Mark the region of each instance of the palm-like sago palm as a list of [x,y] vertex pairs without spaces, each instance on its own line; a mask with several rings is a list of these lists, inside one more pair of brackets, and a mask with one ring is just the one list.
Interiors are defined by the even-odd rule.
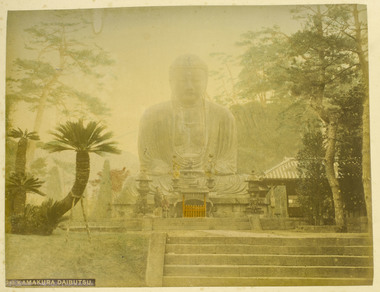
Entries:
[[10,204],[11,208],[10,212],[11,216],[16,215],[22,215],[24,211],[26,198],[26,190],[24,186],[23,188],[23,183],[28,182],[26,175],[25,177],[26,167],[26,154],[29,140],[40,140],[36,132],[28,132],[28,130],[23,131],[19,128],[17,129],[11,129],[7,136],[15,139],[19,139],[17,147],[15,162],[14,174],[9,179],[15,184],[19,184],[20,187],[11,188],[7,188],[7,192],[9,196]]
[[12,217],[16,216],[20,216],[24,213],[26,198],[26,193],[33,193],[38,194],[42,196],[47,196],[39,190],[43,183],[44,182],[39,180],[39,179],[32,176],[13,172],[9,177],[6,182],[6,187],[8,192],[13,195],[11,206],[12,213],[11,214]]
[[32,176],[22,175],[20,175],[16,173],[12,173],[8,179],[7,182],[7,189],[12,192],[18,192],[35,193],[43,196],[47,196],[43,192],[39,190],[43,183],[44,182],[39,180],[39,179]]
[[[5,228],[6,232],[10,232],[16,234],[27,234],[50,235],[60,222],[61,218],[52,221],[49,215],[49,212],[53,204],[53,200],[49,199],[44,201],[41,205],[33,205],[29,204],[25,205],[25,201],[22,209],[22,213],[7,217],[5,223]],[[35,193],[43,196],[47,195],[39,190],[43,183],[43,181],[28,175],[17,175],[16,173],[12,173],[6,182],[7,190],[15,193],[19,192],[30,193]],[[19,198],[15,197],[15,205]]]
[[39,140],[39,137],[36,132],[32,131],[33,132],[28,132],[28,130],[23,131],[19,128],[17,129],[11,129],[9,133],[8,132],[8,136],[17,139],[19,139],[17,147],[16,157],[15,164],[15,172],[18,174],[25,174],[26,160],[26,153],[28,144],[28,140]]
[[[26,193],[33,193],[38,194],[42,196],[47,196],[40,189],[43,183],[44,182],[35,177],[23,174],[18,174],[13,172],[6,181],[6,187],[8,193],[13,194],[13,200],[9,203],[11,204],[10,208],[12,212],[10,217],[6,216],[6,232],[17,233],[26,233],[27,227],[25,212],[27,208],[25,204],[26,198]],[[20,196],[21,193],[24,196]]]
[[89,178],[90,170],[90,158],[89,153],[95,153],[99,155],[106,153],[111,153],[118,154],[121,152],[116,147],[116,142],[108,140],[114,135],[110,132],[104,132],[106,127],[96,122],[90,122],[86,125],[82,122],[84,121],[80,120],[76,122],[69,121],[64,124],[58,126],[52,134],[55,138],[54,141],[47,143],[44,148],[51,152],[59,152],[67,150],[71,150],[76,151],[76,172],[74,185],[68,195],[60,201],[54,203],[49,212],[50,219],[54,221],[58,220],[77,203],[83,194]]

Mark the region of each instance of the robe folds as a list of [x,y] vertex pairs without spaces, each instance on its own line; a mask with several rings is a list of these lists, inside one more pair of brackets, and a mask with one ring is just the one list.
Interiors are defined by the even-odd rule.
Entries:
[[140,168],[146,170],[148,174],[157,175],[171,174],[173,170],[173,155],[176,163],[182,170],[191,159],[193,168],[205,170],[209,161],[210,154],[212,155],[213,165],[215,174],[220,176],[235,174],[237,161],[237,140],[235,120],[231,112],[227,109],[210,101],[204,100],[201,105],[191,109],[183,108],[171,101],[161,103],[148,108],[145,112],[140,122],[138,141],[138,147],[140,163]]

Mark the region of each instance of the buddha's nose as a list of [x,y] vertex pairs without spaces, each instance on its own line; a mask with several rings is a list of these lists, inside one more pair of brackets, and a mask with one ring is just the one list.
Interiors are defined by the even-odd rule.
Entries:
[[189,89],[194,89],[194,87],[193,83],[189,78],[186,82],[186,88]]
[[189,81],[186,83],[186,87],[185,88],[186,92],[191,93],[195,92],[193,91],[195,90],[194,85],[191,81]]

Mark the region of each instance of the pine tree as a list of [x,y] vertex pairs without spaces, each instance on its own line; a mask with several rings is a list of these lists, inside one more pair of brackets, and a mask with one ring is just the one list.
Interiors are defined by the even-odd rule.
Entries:
[[339,119],[339,126],[337,146],[338,158],[338,169],[340,180],[340,184],[346,211],[350,214],[355,215],[365,215],[365,202],[362,175],[362,154],[363,130],[362,123],[363,101],[366,88],[360,84],[351,89],[342,99],[338,100],[339,105],[342,109],[342,114]]
[[316,225],[321,225],[326,223],[330,223],[334,213],[332,201],[333,201],[331,189],[328,182],[324,165],[325,150],[323,146],[324,138],[320,130],[316,128],[304,134],[303,139],[303,146],[299,151],[297,155],[298,165],[298,169],[301,179],[297,185],[297,192],[299,195],[299,201],[305,217],[308,218],[310,223]]
[[[110,66],[113,62],[107,53],[92,40],[84,36],[90,35],[86,32],[90,27],[90,23],[80,11],[57,11],[50,14],[51,16],[48,20],[42,21],[25,30],[27,34],[25,48],[34,54],[33,58],[27,59],[21,56],[14,61],[10,68],[10,74],[7,79],[6,105],[8,114],[16,107],[17,103],[23,101],[30,105],[31,110],[35,112],[35,119],[32,131],[39,133],[46,109],[53,106],[59,109],[59,111],[69,117],[82,117],[91,113],[95,115],[101,115],[107,112],[105,104],[97,97],[81,91],[67,83],[66,77],[74,74],[79,78],[93,78],[95,83],[100,84],[101,73],[99,69]],[[79,106],[68,107],[68,100],[87,106],[86,110],[78,112]],[[33,154],[35,150],[35,143],[31,143],[28,153],[29,161],[33,161]]]
[[[243,68],[241,76],[246,96],[253,96],[261,91],[267,94],[274,90],[273,99],[291,97],[294,105],[306,103],[315,113],[321,122],[325,140],[324,165],[328,182],[333,194],[336,224],[339,230],[346,230],[342,193],[334,167],[338,159],[337,146],[341,109],[337,100],[342,99],[357,81],[359,76],[358,68],[366,68],[366,63],[361,62],[363,49],[358,47],[358,40],[361,35],[352,36],[337,20],[355,17],[355,13],[350,16],[338,5],[317,5],[315,6],[299,6],[294,12],[303,27],[295,33],[286,36],[277,29],[267,29],[258,34],[251,34],[256,37],[245,40],[247,50],[243,58]],[[309,116],[305,111],[304,117]]]

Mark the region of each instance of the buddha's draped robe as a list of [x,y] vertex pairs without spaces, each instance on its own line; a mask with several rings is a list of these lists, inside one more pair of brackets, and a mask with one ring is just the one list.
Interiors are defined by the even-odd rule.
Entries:
[[[191,158],[193,168],[205,170],[210,163],[210,153],[213,162],[215,186],[212,192],[215,195],[236,195],[247,194],[246,175],[236,175],[237,153],[237,138],[234,117],[228,109],[208,101],[203,101],[201,105],[193,108],[183,108],[170,101],[149,107],[141,118],[139,129],[138,146],[140,162],[140,169],[145,169],[152,180],[150,186],[153,193],[157,185],[165,194],[169,194],[172,189],[173,167],[173,156],[176,155],[175,162],[180,169],[184,168]],[[127,189],[130,194],[138,195],[134,178],[130,177],[126,183]],[[200,185],[206,185],[206,176],[198,178]]]
[[173,155],[180,168],[184,168],[189,158],[193,161],[193,168],[205,170],[210,154],[213,155],[214,166],[216,175],[236,174],[237,152],[237,139],[236,134],[235,121],[233,116],[228,109],[205,100],[203,104],[192,108],[183,108],[171,102],[162,103],[151,107],[144,114],[141,120],[139,130],[139,141],[138,145],[141,169],[147,170],[148,174],[158,175],[171,173],[173,169]]

